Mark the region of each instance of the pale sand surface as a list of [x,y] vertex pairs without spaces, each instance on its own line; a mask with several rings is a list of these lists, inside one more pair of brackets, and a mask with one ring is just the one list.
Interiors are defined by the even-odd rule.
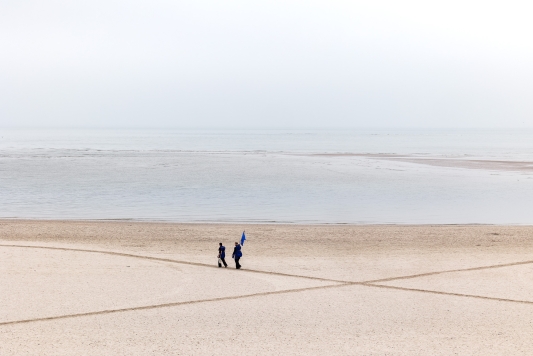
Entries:
[[442,167],[476,169],[498,171],[511,171],[528,173],[533,171],[533,162],[529,161],[492,160],[488,159],[455,158],[443,157],[419,157],[412,155],[380,154],[328,153],[323,153],[321,154],[311,154],[314,156],[341,157],[364,157],[382,160],[396,161]]
[[[335,226],[188,224],[105,222],[15,221],[1,220],[0,228],[0,355],[210,355],[231,354],[266,355],[278,354],[293,355],[533,355],[533,227],[477,226]],[[232,243],[239,239],[243,227],[249,237],[244,247],[243,270],[215,268],[218,241],[225,242],[230,256]],[[485,266],[481,269],[438,273]]]

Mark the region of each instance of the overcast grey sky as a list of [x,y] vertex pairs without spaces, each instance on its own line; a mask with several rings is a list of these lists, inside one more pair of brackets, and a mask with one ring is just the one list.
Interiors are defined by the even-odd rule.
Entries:
[[203,1],[135,1],[98,0],[86,1],[18,1],[2,0],[0,6],[0,126],[53,127],[468,127],[533,127],[533,4],[527,1],[293,1]]

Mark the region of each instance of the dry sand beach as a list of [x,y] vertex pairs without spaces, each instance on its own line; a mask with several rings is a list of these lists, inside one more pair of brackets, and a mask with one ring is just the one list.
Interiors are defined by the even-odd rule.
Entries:
[[[271,355],[531,355],[533,351],[533,227],[472,225],[468,226],[396,226],[172,224],[168,223],[1,220],[0,225],[0,355],[220,355],[224,354]],[[217,243],[222,240],[229,250],[245,227],[248,237],[243,250],[243,270],[216,268]]]

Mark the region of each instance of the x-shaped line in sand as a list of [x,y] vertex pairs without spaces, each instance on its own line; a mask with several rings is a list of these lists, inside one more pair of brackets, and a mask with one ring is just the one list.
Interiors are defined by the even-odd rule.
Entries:
[[[243,295],[204,299],[126,308],[105,310],[90,312],[12,321],[0,322],[0,326],[73,318],[88,316],[111,314],[131,311],[155,309],[210,302],[248,298],[272,295],[284,294],[323,289],[339,288],[354,285],[378,288],[435,294],[453,296],[473,298],[496,301],[526,304],[533,304],[533,301],[529,301],[499,298],[457,293],[445,292],[422,289],[410,288],[378,284],[398,280],[410,279],[448,273],[473,271],[506,267],[529,264],[533,264],[533,260],[502,264],[451,270],[438,271],[426,273],[357,282],[316,277],[289,274],[285,273],[245,269],[238,272],[256,273],[299,278],[336,283],[324,286],[311,287],[268,292],[255,293]],[[94,253],[142,259],[163,262],[181,264],[211,268],[219,268],[212,265],[200,263],[155,257],[109,251],[71,248],[44,246],[18,245],[10,245],[0,244],[0,247],[27,248]]]

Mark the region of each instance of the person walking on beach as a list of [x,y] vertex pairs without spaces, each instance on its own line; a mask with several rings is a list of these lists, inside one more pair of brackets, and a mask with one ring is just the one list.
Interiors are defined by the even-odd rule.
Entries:
[[219,247],[218,252],[219,252],[218,256],[219,260],[218,267],[221,267],[221,262],[223,263],[225,268],[227,267],[227,264],[225,260],[225,245],[224,247],[222,243],[219,243]]
[[233,251],[232,258],[234,258],[236,265],[236,269],[240,269],[241,267],[239,261],[242,256],[241,247],[239,243],[237,242],[235,242],[235,246]]

